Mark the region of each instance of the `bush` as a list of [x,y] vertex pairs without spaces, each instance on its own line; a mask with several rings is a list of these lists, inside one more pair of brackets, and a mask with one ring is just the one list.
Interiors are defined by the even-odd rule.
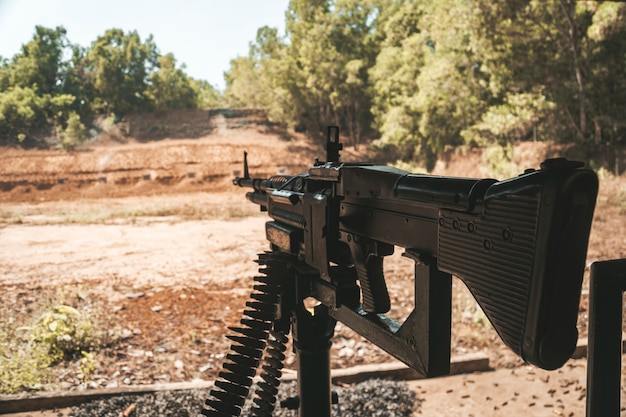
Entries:
[[98,324],[91,314],[63,304],[58,304],[47,308],[31,325],[17,326],[14,317],[7,320],[0,319],[0,393],[14,393],[26,390],[43,389],[45,384],[53,382],[55,372],[53,366],[63,361],[76,361],[79,376],[83,381],[87,380],[96,368],[97,362],[93,353],[106,341],[104,332],[98,329]]
[[59,147],[66,151],[72,151],[86,140],[86,129],[80,119],[80,117],[76,112],[71,112],[68,117],[66,129],[57,126],[57,136],[59,140]]
[[77,358],[83,352],[88,352],[97,348],[99,344],[99,339],[96,334],[93,322],[87,314],[80,312],[74,308],[66,305],[57,305],[42,315],[32,330],[31,337],[31,341],[46,348],[51,359],[55,362]]
[[21,339],[19,335],[13,334],[5,329],[0,329],[0,393],[11,394],[26,389],[32,390],[41,388],[43,384],[50,382],[52,375],[50,367],[52,361],[45,347],[25,341],[24,343],[16,343],[16,341]]
[[36,94],[36,90],[28,87],[20,87],[16,86],[0,93],[0,144],[17,140],[18,141],[23,140],[30,129],[41,126],[45,123],[45,112],[46,100]]

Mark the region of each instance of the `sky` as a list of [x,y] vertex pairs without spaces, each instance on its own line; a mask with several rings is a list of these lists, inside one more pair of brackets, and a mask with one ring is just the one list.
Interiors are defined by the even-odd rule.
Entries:
[[230,67],[230,61],[239,56],[247,56],[250,42],[255,41],[257,29],[263,26],[278,28],[280,35],[284,34],[285,16],[289,0],[178,0],[174,1],[154,0],[106,0],[102,1],[82,0],[0,0],[0,56],[10,59],[20,51],[21,46],[32,39],[36,24],[51,28],[58,26],[65,27],[70,42],[87,47],[108,29],[119,28],[127,32],[136,29],[143,42],[151,33],[161,54],[172,53],[179,64],[186,64],[185,72],[193,78],[205,80],[222,91],[225,85],[223,75]]

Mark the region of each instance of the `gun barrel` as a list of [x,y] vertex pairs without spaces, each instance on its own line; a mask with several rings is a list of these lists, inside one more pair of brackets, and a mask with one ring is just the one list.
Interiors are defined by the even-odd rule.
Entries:
[[266,191],[270,184],[268,179],[239,177],[236,177],[233,181],[233,185],[241,187],[249,188],[253,188],[256,192],[262,192]]
[[252,188],[258,192],[264,192],[279,189],[292,180],[295,176],[280,175],[276,175],[269,178],[257,178],[241,177],[237,177],[233,179],[233,185],[241,187]]

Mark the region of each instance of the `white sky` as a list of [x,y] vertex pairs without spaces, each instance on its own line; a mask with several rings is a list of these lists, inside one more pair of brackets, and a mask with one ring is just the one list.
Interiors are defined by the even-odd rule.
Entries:
[[127,32],[136,29],[143,42],[151,33],[161,54],[173,53],[178,65],[185,63],[186,73],[195,78],[206,80],[219,89],[224,89],[223,73],[229,69],[231,59],[247,55],[249,43],[255,40],[257,29],[263,26],[278,27],[280,35],[284,34],[285,16],[289,0],[179,0],[175,1],[153,0],[0,0],[0,56],[11,59],[20,49],[21,45],[31,40],[36,24],[48,27],[64,26],[70,42],[87,47],[108,29],[119,28]]

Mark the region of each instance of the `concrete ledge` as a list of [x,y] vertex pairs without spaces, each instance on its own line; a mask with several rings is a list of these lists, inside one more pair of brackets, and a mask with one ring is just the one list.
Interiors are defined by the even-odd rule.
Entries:
[[[100,389],[80,391],[69,391],[43,392],[32,394],[5,396],[0,395],[0,414],[18,413],[65,408],[79,405],[86,402],[115,396],[128,395],[149,394],[161,391],[167,391],[201,389],[209,389],[213,387],[213,382],[207,381],[197,381],[193,382],[146,385],[122,387],[109,389]],[[333,382],[354,383],[375,378],[388,378],[400,380],[419,379],[424,378],[419,374],[399,361],[377,365],[365,365],[344,369],[332,370],[331,375]],[[456,374],[490,370],[488,356],[482,353],[451,357],[451,374]],[[285,370],[281,381],[289,381],[296,380],[298,374],[294,371]]]

